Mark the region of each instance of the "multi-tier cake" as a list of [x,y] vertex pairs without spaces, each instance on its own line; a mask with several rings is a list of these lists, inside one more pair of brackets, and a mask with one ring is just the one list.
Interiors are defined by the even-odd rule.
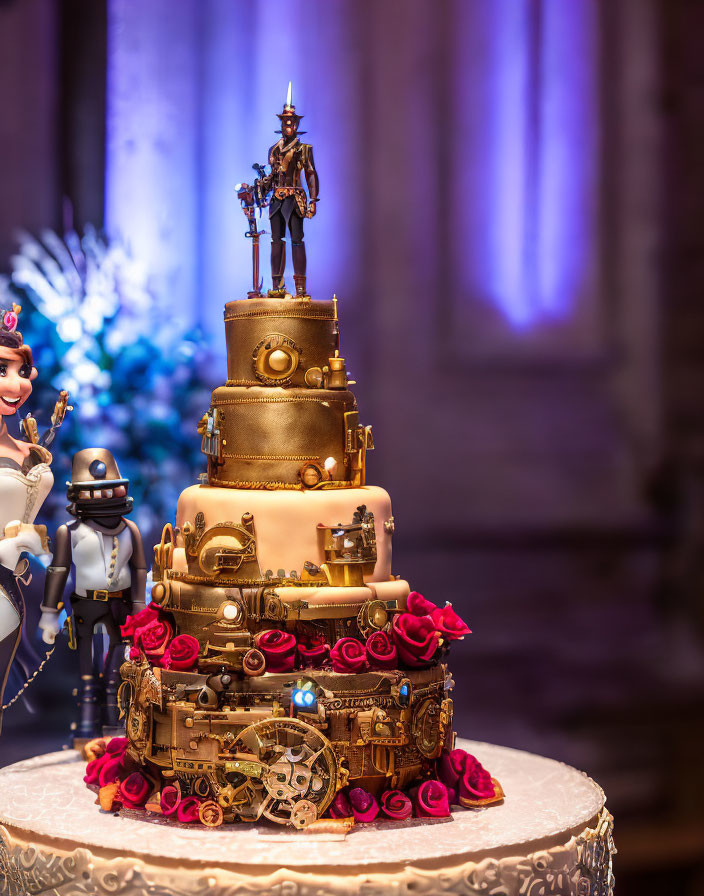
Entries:
[[373,446],[371,427],[362,425],[339,349],[337,302],[290,298],[250,298],[225,305],[228,381],[213,391],[211,407],[198,424],[209,471],[178,498],[176,525],[166,524],[156,551],[151,605],[123,627],[132,644],[119,699],[125,715],[127,737],[93,745],[86,781],[100,789],[103,807],[137,807],[207,824],[264,818],[303,827],[327,815],[370,819],[381,809],[390,817],[449,814],[449,804],[480,805],[502,798],[500,787],[473,758],[453,749],[451,680],[446,663],[449,645],[470,631],[449,605],[439,609],[392,573],[391,552],[394,522],[388,493],[366,483],[366,454]]
[[[502,799],[501,788],[472,756],[453,748],[451,681],[446,664],[449,645],[470,631],[449,605],[440,609],[392,574],[391,551],[394,523],[389,496],[382,488],[366,485],[366,455],[373,447],[371,427],[362,425],[340,351],[337,301],[312,301],[307,292],[303,220],[314,215],[319,186],[311,145],[301,143],[291,87],[281,115],[281,138],[269,151],[270,174],[257,164],[258,180],[238,187],[253,249],[253,288],[246,299],[225,305],[228,381],[212,393],[211,406],[198,425],[209,467],[199,483],[180,494],[175,527],[167,523],[155,552],[151,605],[122,628],[132,643],[120,696],[128,737],[93,744],[86,782],[99,788],[101,806],[136,807],[204,824],[265,819],[302,828],[320,821],[323,815],[369,821],[380,811],[392,818],[449,814],[452,801],[474,806]],[[272,288],[265,298],[260,291],[256,205],[270,207]],[[284,288],[285,234],[291,234],[296,297]]]

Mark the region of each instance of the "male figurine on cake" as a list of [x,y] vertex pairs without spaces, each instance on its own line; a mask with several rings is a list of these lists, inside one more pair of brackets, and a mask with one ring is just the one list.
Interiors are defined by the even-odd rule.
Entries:
[[[72,614],[69,618],[69,629],[78,651],[81,678],[80,719],[76,732],[77,739],[90,739],[100,735],[103,725],[114,733],[119,724],[117,693],[120,683],[119,668],[124,659],[124,648],[120,628],[128,616],[144,609],[147,570],[141,537],[136,524],[124,516],[132,511],[133,500],[128,494],[129,481],[121,477],[116,461],[108,449],[92,448],[78,451],[73,458],[71,480],[67,488],[68,510],[75,519],[57,530],[52,564],[47,570],[40,625],[45,643],[53,643],[59,628],[58,614],[63,605],[63,596],[72,563],[76,572],[75,589],[70,599]],[[96,674],[93,653],[93,635],[97,625],[103,625],[108,635],[109,645],[103,669]],[[101,712],[103,684],[105,713]]]
[[[267,295],[282,298],[287,294],[284,281],[286,228],[290,232],[296,296],[307,296],[306,285],[306,252],[304,240],[303,219],[315,217],[319,188],[318,176],[314,163],[312,145],[300,142],[299,123],[303,116],[296,113],[292,100],[292,89],[289,83],[286,102],[281,113],[276,113],[281,122],[281,138],[268,152],[268,160],[271,170],[269,174],[255,181],[256,192],[264,205],[269,192],[274,192],[269,204],[269,212],[271,231],[271,260],[272,288]],[[301,183],[301,171],[305,176],[308,192],[308,197]]]

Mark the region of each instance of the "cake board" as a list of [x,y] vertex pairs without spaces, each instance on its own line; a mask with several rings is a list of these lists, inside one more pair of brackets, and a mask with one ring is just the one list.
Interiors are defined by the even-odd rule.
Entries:
[[243,824],[217,829],[160,823],[140,817],[99,812],[94,794],[83,785],[84,762],[73,752],[45,754],[0,770],[0,895],[13,896],[29,894],[119,896],[244,896],[249,893],[282,896],[387,896],[428,896],[438,894],[529,896],[606,896],[613,891],[611,860],[613,854],[612,823],[601,788],[585,774],[554,760],[503,747],[459,739],[458,745],[475,755],[501,779],[507,796],[503,804],[484,809],[458,809],[449,820],[384,821],[357,827],[343,840],[328,840],[317,834]]

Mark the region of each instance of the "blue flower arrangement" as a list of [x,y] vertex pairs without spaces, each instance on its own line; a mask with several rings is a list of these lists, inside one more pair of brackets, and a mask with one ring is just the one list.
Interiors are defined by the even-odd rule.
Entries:
[[21,233],[18,253],[12,258],[10,275],[1,284],[5,307],[13,300],[23,306],[19,328],[33,351],[39,373],[30,402],[41,432],[46,428],[59,390],[68,389],[74,411],[67,416],[52,449],[56,457],[53,467],[57,485],[45,505],[43,516],[58,526],[66,517],[63,483],[69,479],[72,454],[83,447],[104,446],[113,452],[135,500],[134,517],[144,536],[156,536],[165,522],[174,518],[177,496],[206,469],[195,424],[210,403],[214,356],[197,327],[185,327],[168,308],[168,297],[155,294],[146,272],[121,242],[108,240],[89,226],[82,235],[70,230],[61,237],[53,231],[44,231],[39,239]]

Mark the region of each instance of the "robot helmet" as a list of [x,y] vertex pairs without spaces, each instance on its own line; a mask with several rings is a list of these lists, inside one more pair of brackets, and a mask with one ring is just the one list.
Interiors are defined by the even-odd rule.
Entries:
[[95,519],[122,516],[133,511],[133,499],[128,496],[129,480],[122,478],[115,458],[109,450],[102,448],[89,448],[78,451],[74,456],[72,462],[71,481],[67,483],[67,496],[70,502],[67,509],[74,517]]

